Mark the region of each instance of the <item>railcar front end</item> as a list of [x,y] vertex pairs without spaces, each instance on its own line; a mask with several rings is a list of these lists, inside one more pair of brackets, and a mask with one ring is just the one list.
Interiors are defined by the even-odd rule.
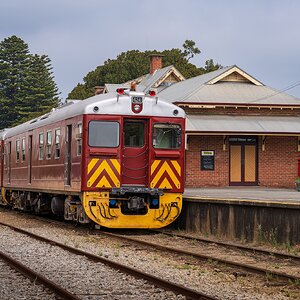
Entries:
[[174,105],[161,101],[156,97],[151,97],[135,92],[128,92],[99,106],[93,107],[94,114],[85,114],[83,121],[83,144],[87,146],[83,150],[82,202],[86,215],[93,221],[101,226],[112,228],[158,228],[166,226],[175,220],[180,213],[182,206],[182,196],[184,185],[184,141],[185,123],[184,112]]

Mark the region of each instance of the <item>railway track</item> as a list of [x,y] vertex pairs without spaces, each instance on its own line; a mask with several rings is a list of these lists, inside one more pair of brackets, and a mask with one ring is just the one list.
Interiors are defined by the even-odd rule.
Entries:
[[[144,246],[154,248],[162,251],[166,251],[177,254],[182,255],[187,255],[201,260],[218,262],[226,265],[227,266],[236,267],[248,272],[255,273],[266,276],[267,274],[269,277],[276,278],[282,280],[296,282],[297,284],[300,280],[300,264],[299,267],[299,276],[293,275],[280,271],[268,268],[269,269],[245,263],[237,262],[233,260],[226,259],[215,256],[210,255],[177,248],[161,245],[147,241],[142,240],[139,238],[135,238],[119,234],[108,232],[100,232],[98,234],[112,237],[130,242],[136,243]],[[280,258],[294,259],[294,256],[291,256],[283,254]],[[268,251],[261,251],[261,253],[270,255],[270,252]],[[299,257],[296,257],[296,260],[300,261]]]
[[158,233],[174,237],[184,238],[184,239],[196,241],[223,246],[224,247],[233,249],[237,249],[248,252],[253,253],[259,253],[263,254],[268,255],[282,259],[289,259],[293,260],[298,261],[300,262],[300,256],[298,255],[288,254],[277,251],[271,250],[266,250],[261,248],[248,246],[229,242],[218,241],[211,239],[200,237],[195,237],[183,234],[182,234],[171,232],[164,230],[150,230],[150,232]]
[[35,282],[41,284],[50,290],[57,295],[67,300],[79,300],[80,298],[73,294],[68,291],[61,286],[52,281],[45,277],[41,274],[31,269],[10,256],[9,256],[1,251],[0,252],[0,259],[2,260],[11,267],[26,277]]
[[[89,253],[73,247],[68,246],[32,233],[28,231],[22,229],[5,223],[0,222],[0,225],[4,226],[29,237],[61,248],[67,251],[77,255],[83,256],[94,262],[99,262],[111,268],[116,269],[122,272],[133,276],[139,279],[142,279],[147,281],[166,290],[172,291],[176,294],[180,294],[184,296],[188,299],[216,299],[216,298],[183,286],[176,284],[155,276],[146,273],[105,258]],[[80,299],[78,298],[64,298],[67,299]]]

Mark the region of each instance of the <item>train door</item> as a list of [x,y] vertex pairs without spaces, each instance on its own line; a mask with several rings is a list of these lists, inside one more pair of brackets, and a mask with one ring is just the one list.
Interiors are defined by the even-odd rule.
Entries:
[[72,157],[71,153],[72,133],[72,125],[68,125],[66,126],[65,143],[65,176],[64,181],[65,179],[65,185],[71,186],[71,171]]
[[28,183],[31,184],[32,180],[32,135],[29,135],[28,140]]
[[149,136],[148,120],[138,119],[125,119],[123,129],[123,143],[122,148],[123,152],[122,163],[122,184],[125,185],[147,186],[148,170]]

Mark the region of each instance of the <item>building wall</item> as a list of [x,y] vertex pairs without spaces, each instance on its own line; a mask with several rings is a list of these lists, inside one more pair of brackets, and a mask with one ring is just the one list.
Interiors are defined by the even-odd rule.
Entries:
[[[189,136],[188,145],[188,149],[186,152],[186,187],[222,186],[229,186],[229,144],[227,140],[226,145],[226,151],[223,150],[223,136]],[[298,173],[298,157],[300,157],[300,152],[297,151],[297,137],[267,137],[265,144],[265,151],[262,151],[262,138],[258,138],[258,181],[260,186],[275,187],[280,187],[293,188],[295,179]],[[202,150],[215,150],[215,167],[214,171],[201,171],[200,154]]]
[[[223,151],[223,140],[222,136],[190,136],[188,143],[188,149],[186,152],[186,187],[213,186],[225,186],[229,185],[229,162],[228,151]],[[200,164],[200,156],[201,150],[215,150],[215,171],[201,171]]]
[[[291,188],[296,187],[294,183],[295,179],[298,175],[298,160],[297,160],[300,156],[300,152],[297,151],[297,145],[298,141],[297,137],[267,137],[265,144],[265,151],[262,151],[261,145],[259,148],[259,181],[260,185],[264,186],[279,187],[287,187]],[[260,140],[260,146],[261,144],[261,138]]]

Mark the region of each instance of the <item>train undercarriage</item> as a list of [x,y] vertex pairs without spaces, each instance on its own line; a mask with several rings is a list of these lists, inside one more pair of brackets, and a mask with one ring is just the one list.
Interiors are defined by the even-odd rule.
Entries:
[[37,214],[52,214],[62,217],[66,220],[72,221],[83,224],[93,223],[110,228],[161,228],[173,222],[179,216],[182,206],[182,198],[181,194],[171,193],[165,193],[161,190],[157,189],[134,187],[125,187],[121,188],[113,188],[112,191],[98,192],[84,192],[78,195],[55,194],[39,192],[2,189],[2,193],[0,201],[1,204],[9,206],[13,209],[30,212]]

